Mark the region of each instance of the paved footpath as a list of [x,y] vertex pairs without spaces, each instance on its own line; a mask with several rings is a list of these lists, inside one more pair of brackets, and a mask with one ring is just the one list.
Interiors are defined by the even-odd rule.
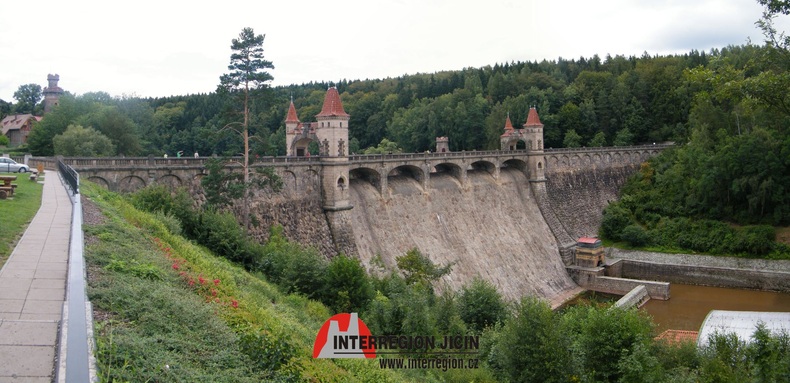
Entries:
[[53,381],[58,332],[65,295],[72,209],[69,195],[56,170],[48,170],[44,181],[41,207],[0,272],[0,382],[49,382]]

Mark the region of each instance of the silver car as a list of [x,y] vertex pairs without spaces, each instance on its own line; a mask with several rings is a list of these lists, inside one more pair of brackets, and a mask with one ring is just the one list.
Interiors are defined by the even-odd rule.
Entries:
[[20,164],[10,158],[0,157],[0,172],[18,172],[23,173],[31,171],[28,166],[24,164]]

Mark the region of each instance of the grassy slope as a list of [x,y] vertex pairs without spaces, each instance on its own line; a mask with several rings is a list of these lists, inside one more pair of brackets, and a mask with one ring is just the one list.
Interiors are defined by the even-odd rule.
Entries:
[[313,341],[320,326],[331,314],[322,304],[298,296],[282,294],[276,287],[177,235],[171,233],[160,220],[150,214],[137,211],[122,198],[90,184],[81,187],[83,194],[99,206],[106,217],[103,224],[85,227],[87,246],[86,254],[89,270],[89,294],[96,316],[98,359],[103,381],[256,381],[262,380],[340,382],[368,381],[381,382],[405,380],[396,372],[379,369],[376,360],[324,360],[311,358]]
[[15,175],[19,177],[15,182],[18,186],[15,192],[13,199],[0,200],[0,268],[4,264],[6,260],[11,253],[15,245],[38,210],[41,203],[42,185],[35,182],[30,182],[27,178],[28,174],[8,173],[0,173],[0,175]]

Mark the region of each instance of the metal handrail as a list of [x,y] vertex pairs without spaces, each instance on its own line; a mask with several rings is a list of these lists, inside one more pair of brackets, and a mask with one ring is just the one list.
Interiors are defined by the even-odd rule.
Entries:
[[67,165],[61,160],[59,159],[57,163],[59,172],[63,178],[67,183],[73,195],[79,194],[79,174],[71,167]]

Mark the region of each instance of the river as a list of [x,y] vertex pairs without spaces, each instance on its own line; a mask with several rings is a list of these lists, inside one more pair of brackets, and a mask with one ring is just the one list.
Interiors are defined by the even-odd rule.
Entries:
[[668,329],[698,331],[706,315],[712,310],[758,311],[781,312],[790,312],[790,293],[783,293],[749,290],[676,284],[672,283],[670,289],[671,299],[664,301],[651,299],[641,308],[652,316],[658,333]]

